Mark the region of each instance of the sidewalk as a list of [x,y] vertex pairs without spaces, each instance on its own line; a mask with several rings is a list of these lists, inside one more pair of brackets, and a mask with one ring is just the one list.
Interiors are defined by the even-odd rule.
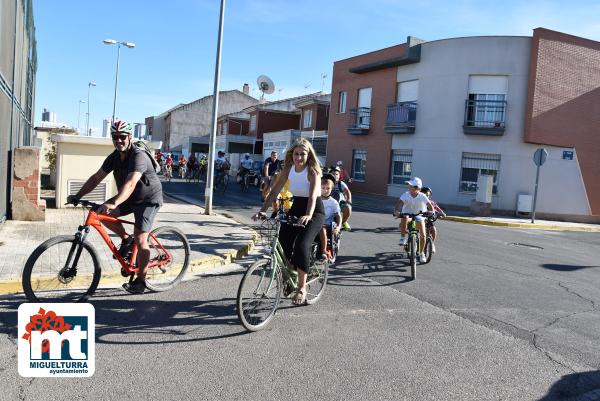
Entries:
[[[530,219],[506,216],[500,216],[482,217],[470,216],[468,212],[455,210],[444,210],[447,214],[446,221],[493,226],[528,229],[568,231],[600,232],[600,225],[596,224],[589,224],[543,220],[536,219],[533,225]],[[361,193],[353,193],[353,202],[356,210],[361,211],[369,211],[388,212],[391,214],[396,204],[397,198],[386,196],[379,196]]]
[[[190,264],[187,276],[227,264],[246,255],[254,246],[256,235],[252,229],[223,216],[216,215],[206,216],[202,207],[180,202],[165,195],[165,203],[158,213],[154,226],[173,225],[179,228],[186,234],[191,247]],[[58,235],[73,235],[79,225],[83,224],[85,215],[82,208],[67,208],[65,209],[46,209],[46,222],[28,222],[8,220],[0,226],[0,294],[8,294],[22,292],[21,283],[21,274],[27,258],[38,245],[49,238]],[[100,259],[103,277],[99,285],[119,285],[126,280],[120,276],[120,265],[112,258],[112,254],[97,232],[92,228],[88,237],[94,246]],[[119,239],[113,237],[113,242],[120,244]]]

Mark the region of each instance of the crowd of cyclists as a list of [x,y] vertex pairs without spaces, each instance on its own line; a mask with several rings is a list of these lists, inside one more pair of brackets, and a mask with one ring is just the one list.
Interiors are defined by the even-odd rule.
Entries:
[[[300,138],[287,150],[284,159],[279,159],[278,151],[273,151],[265,160],[262,167],[260,185],[261,198],[264,203],[261,213],[272,207],[272,217],[278,208],[278,202],[283,201],[285,210],[296,215],[300,218],[304,216],[304,226],[312,228],[305,234],[313,238],[318,237],[321,245],[321,259],[332,258],[331,253],[325,245],[331,241],[331,236],[339,235],[341,230],[352,230],[349,221],[352,214],[352,194],[348,185],[351,181],[340,160],[330,167],[322,168],[309,141]],[[419,249],[423,250],[427,234],[435,241],[437,234],[433,216],[444,217],[446,213],[431,199],[432,193],[430,188],[424,187],[420,178],[414,177],[406,182],[408,189],[398,199],[393,215],[400,218],[400,245],[405,245],[407,240],[407,226],[411,219],[405,215],[428,212],[424,215],[414,217],[419,231]],[[207,154],[190,154],[188,159],[182,154],[178,160],[180,178],[197,179],[205,178],[208,162]],[[229,174],[231,164],[223,151],[219,151],[215,163],[215,183],[224,175]],[[246,152],[241,158],[236,177],[239,183],[247,174],[253,174],[254,159]],[[173,176],[173,154],[163,154],[159,151],[155,155],[167,180]],[[425,264],[425,256],[422,251],[418,256],[420,262]],[[315,224],[311,224],[315,213],[319,215]],[[306,253],[309,245],[305,244],[306,249],[301,253]],[[436,251],[432,242],[432,252]],[[290,248],[290,257],[294,252]]]

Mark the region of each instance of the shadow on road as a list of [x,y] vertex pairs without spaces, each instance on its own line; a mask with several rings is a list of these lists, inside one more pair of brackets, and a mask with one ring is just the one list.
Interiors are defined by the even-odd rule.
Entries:
[[595,400],[600,399],[600,371],[591,371],[589,372],[577,373],[566,375],[559,380],[551,387],[546,395],[538,401],[579,400]]
[[566,272],[575,271],[583,269],[592,268],[600,268],[600,266],[583,266],[579,265],[557,264],[551,264],[547,263],[545,264],[541,264],[540,266],[546,269],[557,271],[561,271]]
[[[209,300],[167,300],[157,299],[155,294],[140,296],[123,295],[123,291],[112,289],[100,289],[91,300],[96,312],[96,342],[106,344],[164,344],[193,342],[220,339],[246,334],[237,317],[234,297]],[[16,339],[18,333],[17,321],[18,317],[17,310],[20,304],[27,301],[22,295],[0,300],[0,332]]]
[[[381,252],[373,255],[360,257],[356,256],[338,256],[335,264],[331,269],[331,275],[327,284],[339,286],[369,286],[373,283],[367,284],[355,278],[360,277],[371,279],[386,277],[397,279],[380,285],[389,286],[406,282],[411,281],[409,270],[409,261],[403,253],[397,252]],[[383,273],[394,273],[392,274],[381,274]]]

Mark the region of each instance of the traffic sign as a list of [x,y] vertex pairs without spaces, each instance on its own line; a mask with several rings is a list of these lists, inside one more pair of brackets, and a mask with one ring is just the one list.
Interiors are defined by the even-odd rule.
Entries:
[[547,150],[543,148],[540,148],[535,151],[533,158],[534,163],[538,166],[542,166],[545,162],[547,158],[548,154]]

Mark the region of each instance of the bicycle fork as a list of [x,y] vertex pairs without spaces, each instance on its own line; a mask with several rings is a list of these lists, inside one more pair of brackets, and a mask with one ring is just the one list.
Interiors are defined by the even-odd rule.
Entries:
[[83,245],[90,230],[89,226],[79,226],[78,231],[75,235],[75,241],[73,241],[66,261],[64,265],[59,272],[59,280],[65,284],[73,279],[77,274],[77,265],[83,249]]

